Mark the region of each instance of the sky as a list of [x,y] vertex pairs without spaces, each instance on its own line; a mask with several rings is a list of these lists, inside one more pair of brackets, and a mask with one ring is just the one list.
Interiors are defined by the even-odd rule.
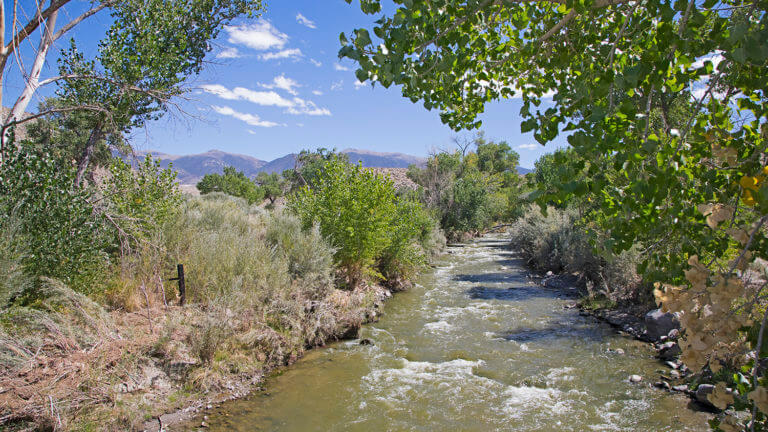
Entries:
[[[176,154],[194,154],[214,149],[253,156],[268,161],[300,150],[320,147],[342,149],[351,148],[425,156],[437,150],[454,148],[453,137],[471,138],[477,131],[457,133],[441,123],[438,111],[428,111],[419,103],[415,104],[402,96],[398,87],[374,87],[356,81],[354,61],[338,59],[339,33],[362,27],[371,29],[378,16],[363,15],[356,0],[349,4],[342,0],[266,0],[267,6],[260,19],[238,20],[221,32],[207,58],[209,63],[203,73],[189,81],[192,91],[186,100],[178,101],[183,114],[175,112],[132,133],[130,140],[136,149]],[[489,104],[481,118],[486,138],[506,142],[520,154],[521,166],[531,168],[538,157],[566,144],[564,136],[544,147],[536,143],[531,133],[520,133],[520,98]],[[71,34],[86,52],[94,53],[110,22],[109,14],[102,13],[77,26]],[[72,17],[89,3],[76,0],[67,12]],[[56,72],[55,57],[51,56],[41,79]],[[10,97],[19,81],[8,76],[5,83]],[[58,41],[58,48],[67,47],[68,39]],[[41,97],[52,90],[41,89]]]

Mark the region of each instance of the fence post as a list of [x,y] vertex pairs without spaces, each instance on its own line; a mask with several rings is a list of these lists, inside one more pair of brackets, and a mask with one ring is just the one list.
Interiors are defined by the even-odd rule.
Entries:
[[186,294],[185,284],[184,269],[183,264],[178,264],[177,269],[178,277],[170,279],[170,281],[178,281],[179,293],[179,305],[182,306],[185,304],[185,300]]

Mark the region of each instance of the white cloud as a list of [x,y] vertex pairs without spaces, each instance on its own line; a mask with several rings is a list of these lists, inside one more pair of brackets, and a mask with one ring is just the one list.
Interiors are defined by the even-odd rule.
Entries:
[[297,48],[292,49],[287,49],[275,52],[268,53],[259,55],[259,59],[264,60],[284,59],[289,58],[298,58],[303,56],[301,50]]
[[315,23],[304,16],[300,13],[298,13],[296,17],[297,22],[309,28],[313,29],[317,28],[316,27]]
[[524,150],[533,150],[540,147],[542,147],[536,144],[528,143],[530,144],[524,144],[516,146],[517,149]]
[[331,91],[337,91],[342,89],[343,87],[344,82],[345,81],[341,80],[340,81],[332,83],[331,87],[330,88]]
[[257,132],[254,131],[249,129],[250,130],[247,130],[248,133],[252,135],[257,135]]
[[284,98],[274,91],[254,91],[241,87],[237,87],[231,90],[219,84],[214,84],[210,85],[204,85],[200,87],[206,92],[227,100],[243,100],[251,102],[258,105],[269,106],[274,106],[286,108],[294,106],[294,102]]
[[226,59],[237,58],[243,57],[241,56],[243,55],[239,52],[237,48],[233,47],[229,47],[217,53],[216,58]]
[[251,90],[241,87],[237,87],[231,90],[219,84],[203,85],[202,89],[208,93],[213,94],[223,99],[230,100],[244,100],[258,105],[267,106],[273,106],[285,108],[285,113],[295,115],[326,116],[330,116],[331,112],[326,108],[318,107],[314,102],[295,97],[289,100],[285,98],[273,91],[257,91]]
[[289,39],[287,35],[278,30],[267,20],[260,20],[253,24],[241,26],[226,26],[225,31],[230,34],[228,41],[234,44],[243,45],[256,50],[282,49],[286,44]]
[[295,105],[293,107],[289,107],[286,111],[286,113],[294,115],[324,116],[331,116],[331,112],[326,108],[322,108],[318,107],[315,103],[311,101],[307,101],[299,98],[294,98]]
[[313,90],[312,93],[313,95],[318,96],[322,96],[324,93],[322,91],[318,90]]
[[321,62],[314,59],[310,59],[309,61],[315,66],[317,67],[321,67],[322,65],[322,63]]
[[338,63],[335,63],[334,65],[334,69],[337,71],[348,71],[352,70],[350,68],[345,66]]
[[355,89],[359,89],[363,87],[367,86],[367,84],[363,82],[355,80],[354,85]]
[[259,84],[259,86],[269,89],[281,89],[295,96],[299,93],[295,89],[302,86],[297,82],[291,78],[287,78],[285,75],[281,75],[274,78],[271,84]]
[[224,106],[212,106],[213,110],[222,115],[230,116],[242,121],[252,126],[263,127],[271,127],[280,126],[280,124],[274,122],[262,120],[259,116],[252,114],[243,113],[236,111],[230,107]]

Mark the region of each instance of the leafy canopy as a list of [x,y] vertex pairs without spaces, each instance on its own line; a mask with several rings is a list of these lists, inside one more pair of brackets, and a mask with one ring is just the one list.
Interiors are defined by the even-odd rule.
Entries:
[[225,167],[222,174],[206,174],[197,185],[197,189],[204,195],[213,192],[221,192],[233,196],[243,198],[250,204],[261,201],[264,197],[264,192],[250,179],[242,172],[233,167]]

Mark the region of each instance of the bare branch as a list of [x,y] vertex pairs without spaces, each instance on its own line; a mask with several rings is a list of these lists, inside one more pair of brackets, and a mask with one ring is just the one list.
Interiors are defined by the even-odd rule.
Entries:
[[72,0],[52,0],[48,8],[44,10],[39,9],[33,18],[22,28],[14,35],[10,43],[7,44],[3,49],[4,55],[6,56],[13,52],[18,46],[24,40],[55,12]]
[[52,40],[57,40],[66,33],[81,22],[91,16],[106,8],[111,6],[115,4],[117,0],[108,0],[103,2],[99,5],[85,12],[79,16],[68,23],[55,33]]

